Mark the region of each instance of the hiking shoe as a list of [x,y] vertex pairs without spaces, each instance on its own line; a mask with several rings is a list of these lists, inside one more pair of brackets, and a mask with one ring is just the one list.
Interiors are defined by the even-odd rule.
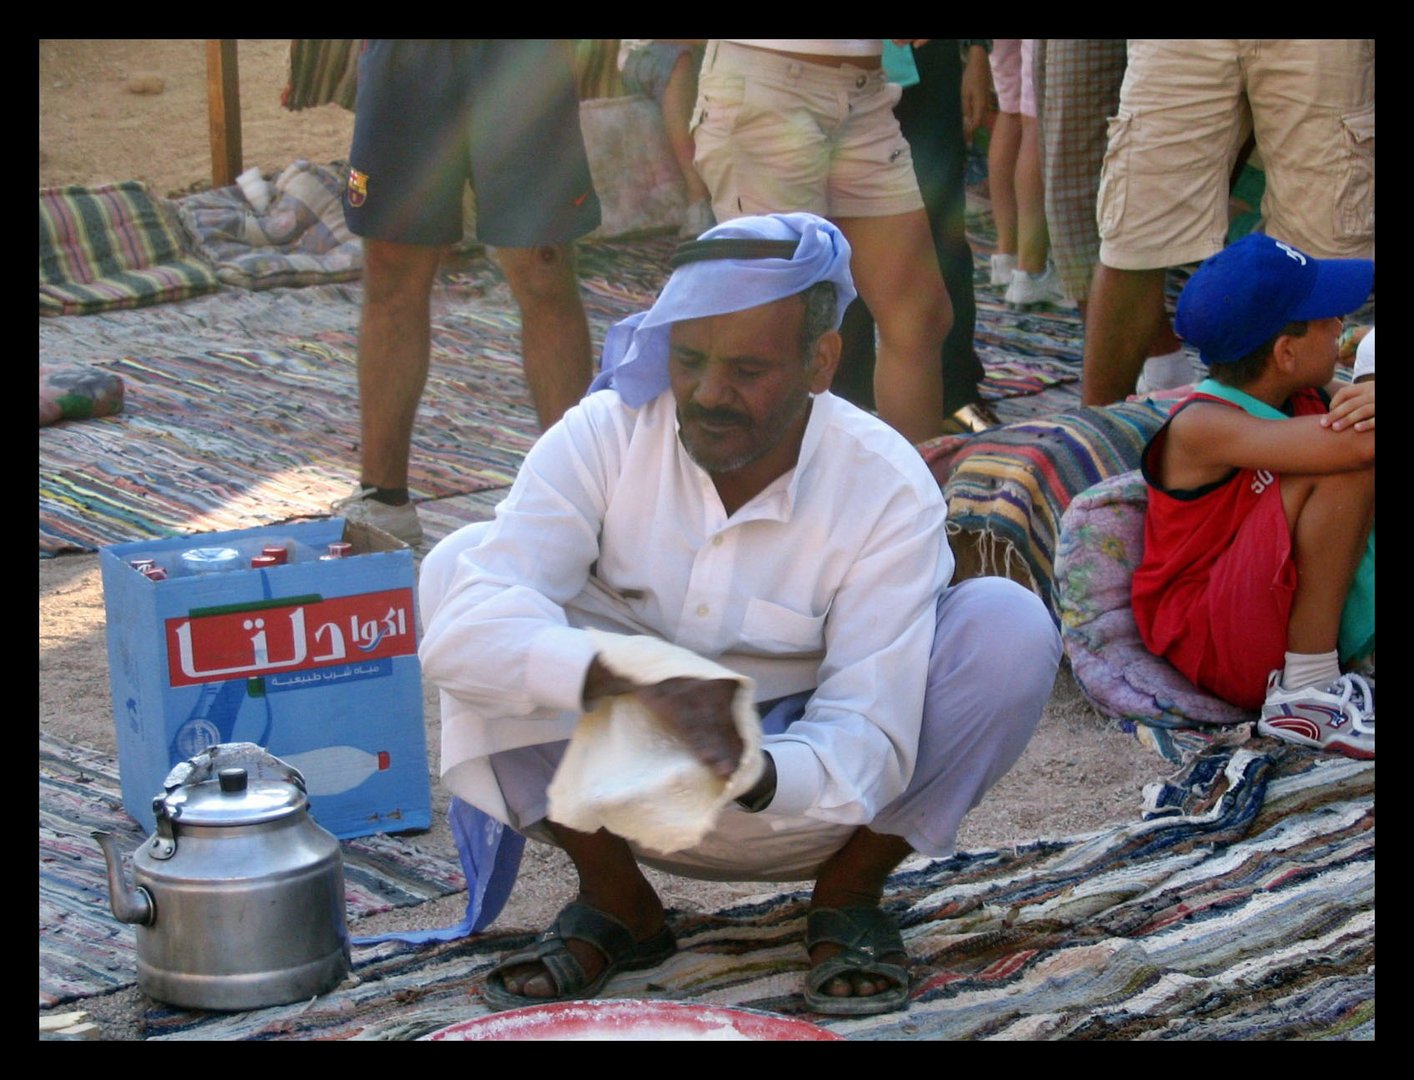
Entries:
[[1061,303],[1064,299],[1059,278],[1052,263],[1048,262],[1044,271],[1038,275],[1017,268],[1013,271],[1005,295],[1005,302],[1012,307],[1026,307],[1046,303]]
[[1287,691],[1281,687],[1281,669],[1276,669],[1269,677],[1266,697],[1257,726],[1258,733],[1314,748],[1336,752],[1358,759],[1373,759],[1375,755],[1375,718],[1373,685],[1359,674],[1347,673],[1325,688],[1310,687]]
[[692,240],[697,238],[704,232],[716,224],[710,201],[705,198],[689,205],[686,210],[683,224],[680,229],[678,235],[679,239]]
[[991,254],[990,259],[990,284],[995,287],[1005,287],[1009,285],[1016,268],[1016,256],[1012,254]]
[[419,546],[423,540],[423,531],[414,504],[410,501],[402,506],[392,506],[373,499],[374,487],[363,487],[352,495],[337,501],[331,505],[331,514],[355,522],[372,525],[413,547]]

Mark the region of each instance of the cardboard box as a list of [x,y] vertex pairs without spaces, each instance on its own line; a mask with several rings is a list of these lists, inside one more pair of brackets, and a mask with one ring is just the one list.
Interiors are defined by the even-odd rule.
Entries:
[[[124,808],[150,832],[156,824],[151,806],[171,768],[216,743],[255,742],[305,774],[313,819],[339,838],[430,827],[431,805],[417,636],[413,558],[408,546],[378,530],[337,518],[247,530],[113,545],[101,550],[109,665]],[[187,550],[230,547],[241,553],[237,568],[195,575],[181,557]],[[284,543],[293,553],[287,564],[252,570],[249,560],[267,543]],[[140,557],[153,558],[170,576],[153,581],[130,565]],[[350,541],[354,552],[343,559],[320,561],[330,541]]]

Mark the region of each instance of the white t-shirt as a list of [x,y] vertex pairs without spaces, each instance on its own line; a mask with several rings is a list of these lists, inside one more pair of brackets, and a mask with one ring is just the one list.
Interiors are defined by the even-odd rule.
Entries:
[[[902,793],[913,773],[938,598],[955,566],[944,532],[946,508],[938,485],[914,447],[881,421],[827,392],[814,398],[797,465],[728,518],[710,477],[682,451],[670,391],[634,410],[608,389],[588,396],[535,443],[481,543],[462,554],[449,583],[436,597],[423,594],[422,670],[442,691],[442,775],[499,750],[569,738],[580,711],[582,687],[595,649],[584,627],[661,637],[755,680],[758,702],[814,689],[803,719],[762,743],[776,761],[779,785],[769,811],[843,824],[863,824]],[[500,795],[471,798],[461,796],[490,811]]]
[[1357,347],[1352,378],[1358,378],[1364,375],[1373,375],[1375,371],[1375,332],[1373,327],[1361,340]]

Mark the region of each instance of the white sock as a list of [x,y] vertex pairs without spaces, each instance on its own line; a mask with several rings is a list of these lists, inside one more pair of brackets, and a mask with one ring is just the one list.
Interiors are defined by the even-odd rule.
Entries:
[[1192,383],[1194,379],[1190,360],[1181,348],[1168,354],[1146,358],[1143,367],[1143,373],[1149,387],[1156,390],[1172,389]]
[[1299,654],[1286,652],[1281,685],[1287,691],[1313,686],[1324,688],[1341,676],[1338,651],[1333,650],[1323,654]]

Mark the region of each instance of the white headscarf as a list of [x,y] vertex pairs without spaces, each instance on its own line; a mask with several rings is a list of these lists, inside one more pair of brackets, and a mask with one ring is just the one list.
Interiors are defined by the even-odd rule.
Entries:
[[590,387],[590,392],[612,386],[628,405],[636,408],[657,397],[670,386],[668,371],[670,325],[674,322],[744,310],[795,295],[822,281],[833,281],[837,289],[835,328],[840,324],[846,307],[856,294],[849,268],[851,248],[837,226],[814,214],[799,212],[736,218],[708,229],[693,245],[715,240],[796,241],[795,253],[789,257],[727,258],[706,257],[680,265],[671,275],[652,308],[616,323],[606,335],[600,372]]

